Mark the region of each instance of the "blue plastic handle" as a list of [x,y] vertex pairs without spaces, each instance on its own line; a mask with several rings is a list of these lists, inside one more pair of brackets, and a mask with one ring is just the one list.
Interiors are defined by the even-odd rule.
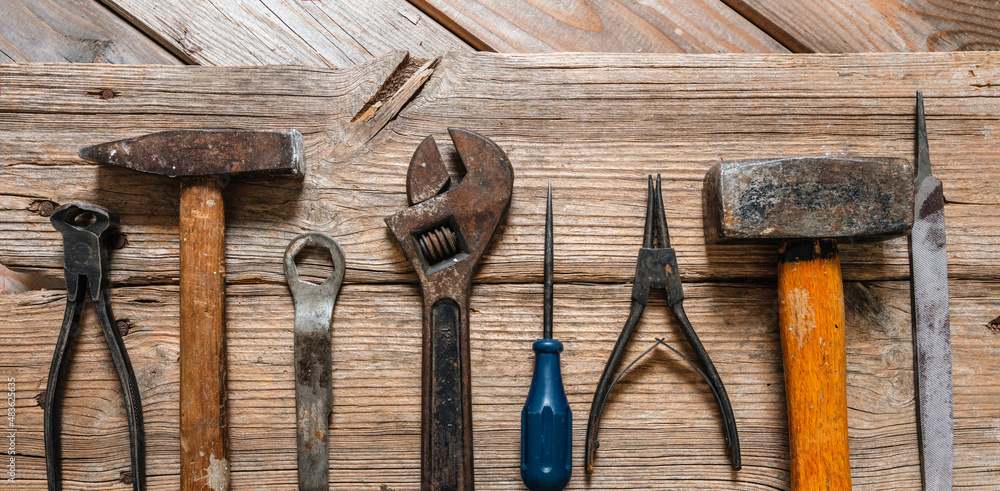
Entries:
[[521,473],[523,482],[532,491],[559,491],[565,488],[570,479],[572,470],[572,415],[564,389],[560,369],[560,353],[563,349],[562,343],[554,339],[539,339],[534,342],[533,349],[536,354],[534,372],[528,396],[522,412],[521,431]]

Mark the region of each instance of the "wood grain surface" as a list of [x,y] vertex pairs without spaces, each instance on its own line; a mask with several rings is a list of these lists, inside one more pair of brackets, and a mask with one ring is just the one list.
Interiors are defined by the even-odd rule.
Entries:
[[[555,325],[566,347],[562,366],[575,421],[577,468],[569,489],[788,489],[789,468],[775,288],[776,246],[705,246],[700,197],[703,173],[718,160],[796,155],[881,155],[912,158],[915,90],[924,90],[932,163],[944,186],[949,239],[955,379],[956,488],[994,489],[1000,451],[1000,389],[991,379],[1000,368],[1000,333],[988,327],[1000,298],[1000,218],[996,214],[1000,123],[1000,55],[987,53],[816,56],[776,55],[508,55],[456,53],[430,63],[395,53],[355,68],[328,70],[302,67],[200,68],[27,65],[0,66],[0,253],[8,267],[61,278],[61,242],[43,215],[44,202],[90,201],[121,212],[126,245],[111,256],[114,310],[132,328],[126,338],[146,409],[150,484],[156,489],[175,489],[178,478],[177,186],[172,180],[84,163],[75,152],[87,144],[173,128],[297,128],[306,138],[307,172],[305,179],[235,179],[226,187],[229,377],[233,489],[295,488],[292,306],[281,271],[282,250],[300,231],[317,230],[336,236],[347,256],[347,273],[334,318],[334,407],[331,437],[331,484],[342,489],[413,489],[418,481],[420,297],[413,275],[381,219],[406,207],[405,176],[410,154],[427,134],[435,134],[452,166],[456,166],[445,128],[466,127],[492,138],[508,153],[516,171],[510,214],[480,263],[471,304],[473,399],[477,485],[482,489],[521,489],[518,467],[519,413],[530,381],[531,345],[540,329],[545,182],[553,182],[555,214]],[[856,489],[917,489],[919,482],[906,241],[841,246],[847,297],[847,379],[852,472]],[[615,389],[604,417],[595,471],[588,480],[579,467],[588,405],[594,385],[626,315],[644,214],[646,174],[661,173],[673,245],[678,253],[689,317],[727,385],[740,430],[744,469],[730,471],[712,394],[698,378],[668,353],[657,351]],[[67,489],[118,489],[128,463],[119,390],[91,310],[87,310],[66,396],[64,450]],[[17,486],[41,488],[44,469],[38,393],[42,391],[65,295],[54,289],[0,297],[0,378],[16,377]],[[659,294],[654,295],[627,356],[638,354],[660,336],[687,350]]]
[[230,482],[228,429],[225,303],[226,294],[225,275],[226,238],[225,233],[225,211],[222,186],[215,175],[180,178],[179,228],[180,294],[179,347],[180,378],[181,490],[226,489]]
[[144,35],[96,0],[4,0],[0,17],[0,62],[64,62],[87,63],[143,64],[181,64],[180,60]]
[[189,63],[222,66],[286,64],[326,67],[345,67],[355,65],[395,50],[407,50],[417,57],[434,57],[449,51],[470,50],[468,45],[404,0],[354,0],[331,2],[319,0],[265,0],[254,2],[206,2],[191,0],[176,1],[165,4],[143,0],[100,0]]
[[811,0],[790,2],[779,0],[721,0],[795,52],[837,53],[848,52],[912,52],[1000,50],[1000,3],[993,0]]
[[648,2],[644,1],[576,0],[557,2],[530,0],[411,0],[414,4],[479,50],[506,52],[618,52],[649,53],[786,52],[779,43],[718,0],[677,1],[671,0]]

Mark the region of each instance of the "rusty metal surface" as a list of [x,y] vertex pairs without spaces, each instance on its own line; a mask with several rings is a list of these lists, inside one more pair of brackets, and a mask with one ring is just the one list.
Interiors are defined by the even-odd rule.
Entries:
[[[292,240],[284,254],[284,269],[287,283],[295,304],[294,349],[297,432],[297,452],[299,489],[305,491],[329,490],[329,421],[332,410],[332,331],[331,326],[334,306],[345,272],[345,257],[337,241],[326,234],[316,233],[304,233]],[[329,251],[335,269],[322,284],[314,284],[300,279],[294,258],[305,248],[311,245],[321,247]]]
[[423,202],[443,191],[450,182],[450,177],[442,159],[435,140],[431,135],[423,140],[414,153],[408,168],[406,187],[408,199],[411,205]]
[[200,130],[175,130],[155,133],[86,147],[80,150],[79,156],[86,160],[154,174],[170,176],[197,176],[230,175],[250,173],[287,174],[301,174],[304,160],[304,148],[301,134],[295,130],[282,131]]
[[[456,187],[428,198],[429,190],[444,187],[436,167],[443,168],[437,149],[429,149],[435,140],[425,139],[412,159],[407,184],[408,196],[413,206],[384,219],[413,267],[422,287],[423,299],[421,490],[473,490],[473,466],[468,301],[475,267],[508,208],[513,186],[513,170],[507,157],[497,145],[483,136],[467,130],[451,128],[449,132],[467,173]],[[427,163],[432,172],[416,171],[412,166]]]
[[873,240],[905,234],[913,223],[913,169],[905,158],[860,158],[800,157],[718,163],[705,176],[703,200],[706,236],[710,242],[734,242],[805,238],[828,238],[858,240]]
[[952,370],[948,278],[943,189],[941,181],[934,177],[931,172],[922,93],[917,94],[917,139],[915,217],[909,240],[913,311],[914,355],[922,479],[926,490],[952,490],[953,479],[954,439]]

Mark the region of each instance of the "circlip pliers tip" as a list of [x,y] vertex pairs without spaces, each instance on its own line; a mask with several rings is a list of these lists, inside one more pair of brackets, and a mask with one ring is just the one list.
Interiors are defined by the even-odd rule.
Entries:
[[[81,203],[63,205],[55,210],[50,219],[54,228],[62,234],[64,241],[64,269],[67,286],[67,303],[63,322],[56,345],[49,373],[44,404],[44,440],[48,487],[51,491],[61,489],[60,440],[60,401],[73,341],[79,333],[79,323],[83,305],[89,291],[116,371],[122,388],[130,439],[130,455],[134,491],[145,490],[145,441],[141,402],[133,369],[120,333],[115,324],[108,293],[109,252],[108,241],[120,225],[118,213],[99,206]],[[93,217],[93,223],[84,220],[88,215]]]
[[[697,364],[667,345],[672,350],[690,363],[708,383],[719,406],[724,426],[724,439],[730,451],[733,470],[740,470],[741,464],[737,428],[728,396],[716,369],[689,321],[683,307],[683,292],[674,249],[670,247],[670,242],[664,209],[660,176],[657,175],[655,186],[651,175],[648,179],[648,194],[643,243],[638,255],[630,312],[606,365],[597,386],[589,415],[585,447],[585,470],[589,473],[593,471],[594,454],[599,445],[598,434],[602,413],[611,390],[624,373],[639,359],[654,348],[647,350],[615,377],[616,372],[629,341],[642,316],[651,288],[665,288],[667,302],[678,321],[682,332],[694,352]],[[659,337],[653,347],[665,343]]]

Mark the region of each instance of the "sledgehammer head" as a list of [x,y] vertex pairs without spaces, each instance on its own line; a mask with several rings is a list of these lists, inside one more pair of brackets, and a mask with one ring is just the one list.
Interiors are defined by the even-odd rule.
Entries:
[[276,174],[301,174],[304,160],[303,140],[299,131],[187,130],[175,130],[150,134],[86,147],[79,151],[80,157],[89,161],[132,169],[143,172],[169,176],[209,176],[253,173]]
[[908,231],[913,221],[913,169],[905,158],[851,158],[801,157],[717,163],[705,176],[703,201],[707,241],[714,243],[753,241],[757,242],[805,238],[830,238],[851,241],[874,240],[900,235]]

